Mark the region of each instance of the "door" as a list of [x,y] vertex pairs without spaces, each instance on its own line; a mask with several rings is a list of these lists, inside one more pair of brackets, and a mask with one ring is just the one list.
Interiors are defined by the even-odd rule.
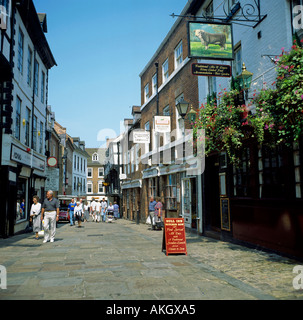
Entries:
[[190,179],[183,179],[182,182],[182,217],[184,218],[185,226],[185,227],[190,228],[191,228],[192,219],[192,215],[191,196],[191,186]]

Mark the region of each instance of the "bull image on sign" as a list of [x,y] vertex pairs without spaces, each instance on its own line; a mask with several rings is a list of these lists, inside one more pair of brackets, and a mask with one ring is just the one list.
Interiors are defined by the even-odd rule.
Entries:
[[188,22],[189,48],[190,57],[195,58],[207,59],[226,60],[232,60],[233,58],[232,28],[231,24],[210,23]]

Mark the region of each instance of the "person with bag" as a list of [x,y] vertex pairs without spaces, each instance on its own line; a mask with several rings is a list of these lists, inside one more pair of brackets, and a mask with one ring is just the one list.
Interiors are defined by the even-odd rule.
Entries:
[[155,222],[156,228],[161,230],[162,228],[162,211],[163,205],[160,198],[157,198],[157,202],[155,206]]
[[33,232],[35,232],[35,239],[38,240],[39,240],[39,232],[41,229],[41,220],[40,216],[41,212],[41,203],[37,202],[39,201],[39,197],[38,196],[34,196],[33,199],[33,203],[31,207],[30,214],[30,221],[32,222],[33,228]]

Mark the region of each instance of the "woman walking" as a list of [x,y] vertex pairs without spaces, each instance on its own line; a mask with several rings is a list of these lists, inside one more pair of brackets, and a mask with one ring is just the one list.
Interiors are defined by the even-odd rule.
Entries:
[[89,218],[89,207],[87,201],[86,201],[84,205],[84,222],[88,222]]
[[77,204],[74,210],[75,219],[78,221],[78,227],[81,227],[82,215],[82,210],[83,212],[82,206],[78,200],[77,203]]
[[162,211],[163,205],[160,198],[157,198],[157,202],[155,206],[155,217],[156,227],[161,230],[162,229],[161,225],[162,219]]
[[41,210],[41,203],[37,202],[39,201],[39,197],[38,196],[34,196],[33,199],[33,203],[31,207],[30,214],[30,220],[33,224],[33,232],[35,232],[35,239],[38,240],[39,238],[39,234],[38,234],[41,229],[41,216],[40,218]]

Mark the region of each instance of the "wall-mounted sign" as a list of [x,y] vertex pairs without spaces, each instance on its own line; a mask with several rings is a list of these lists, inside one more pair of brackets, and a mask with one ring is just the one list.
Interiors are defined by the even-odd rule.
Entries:
[[221,198],[220,201],[221,220],[221,228],[222,230],[231,231],[230,218],[230,211],[229,202],[229,198]]
[[170,116],[155,116],[154,119],[154,124],[155,132],[165,133],[170,132],[171,132],[170,120]]
[[133,143],[150,143],[150,133],[149,131],[135,130],[133,132]]
[[53,167],[57,166],[58,162],[57,158],[53,157],[49,157],[47,160],[47,164],[49,167]]
[[231,66],[227,65],[209,64],[197,63],[193,63],[192,66],[192,74],[198,76],[204,76],[223,77],[231,77]]
[[45,160],[43,160],[34,155],[33,152],[29,153],[18,147],[12,144],[11,147],[11,160],[12,160],[25,165],[32,168],[38,169],[42,171],[46,170],[45,169]]
[[188,35],[189,57],[194,58],[208,59],[223,60],[233,60],[233,53],[232,30],[232,24],[212,23],[208,23],[189,21],[188,24]]
[[166,255],[171,254],[178,254],[183,253],[187,255],[186,241],[185,234],[185,226],[184,219],[182,218],[165,218],[164,221],[163,242],[162,243],[162,251],[166,250]]

